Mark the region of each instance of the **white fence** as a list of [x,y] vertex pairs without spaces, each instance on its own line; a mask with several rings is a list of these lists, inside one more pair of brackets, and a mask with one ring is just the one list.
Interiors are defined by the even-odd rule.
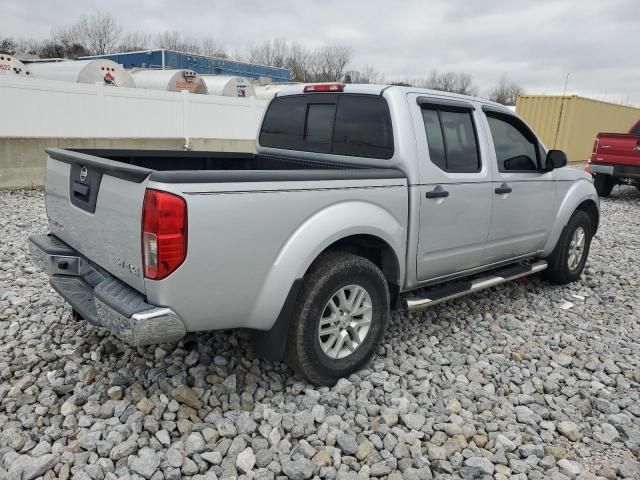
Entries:
[[1,108],[0,137],[64,137],[133,138],[177,138],[254,139],[263,112],[267,102],[254,97],[240,98],[138,89],[111,87],[100,84],[93,85],[8,76],[0,76],[0,102]]

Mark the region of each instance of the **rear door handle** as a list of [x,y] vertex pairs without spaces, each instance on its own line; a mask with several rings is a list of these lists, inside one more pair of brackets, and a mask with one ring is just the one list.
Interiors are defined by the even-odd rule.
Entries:
[[499,187],[496,188],[495,191],[496,194],[507,194],[512,192],[512,188],[504,184]]
[[426,198],[445,198],[449,196],[449,192],[445,190],[432,190],[425,193]]

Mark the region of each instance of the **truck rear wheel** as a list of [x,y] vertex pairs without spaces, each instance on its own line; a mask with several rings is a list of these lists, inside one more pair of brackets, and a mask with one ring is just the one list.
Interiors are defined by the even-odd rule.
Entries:
[[305,275],[290,328],[287,349],[287,361],[292,368],[315,384],[333,385],[340,378],[347,376],[363,367],[372,357],[383,336],[389,314],[389,292],[386,280],[379,268],[369,260],[353,254],[342,252],[329,252],[320,257]]
[[585,266],[589,251],[591,241],[593,234],[593,229],[591,219],[585,211],[580,210],[576,210],[570,219],[552,253],[548,259],[549,265],[545,273],[546,278],[556,283],[565,284],[578,280]]
[[599,173],[601,174],[595,174],[594,185],[599,196],[604,197],[608,197],[611,193],[615,185],[615,179],[610,175]]

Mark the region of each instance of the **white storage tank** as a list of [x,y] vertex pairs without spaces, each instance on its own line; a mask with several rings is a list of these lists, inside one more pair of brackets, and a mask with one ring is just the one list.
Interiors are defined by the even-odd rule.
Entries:
[[141,69],[131,71],[137,88],[178,92],[185,90],[197,94],[207,94],[207,87],[198,73],[192,70],[178,69],[153,70],[149,69]]
[[30,76],[30,71],[20,60],[16,59],[13,55],[0,53],[0,75],[11,75],[26,76]]
[[99,82],[103,82],[107,85],[123,87],[135,88],[135,84],[130,74],[120,65],[108,59],[96,59],[94,60],[69,60],[50,62],[37,62],[29,63],[29,69],[33,77],[38,78],[71,82],[93,84]]
[[263,99],[268,100],[274,97],[275,94],[280,91],[291,87],[297,84],[294,83],[272,83],[274,84],[260,85],[256,85],[254,88],[255,94],[258,99]]
[[253,86],[247,78],[235,76],[215,75],[203,75],[202,77],[207,87],[208,94],[213,95],[237,97],[246,97],[255,96],[255,91]]

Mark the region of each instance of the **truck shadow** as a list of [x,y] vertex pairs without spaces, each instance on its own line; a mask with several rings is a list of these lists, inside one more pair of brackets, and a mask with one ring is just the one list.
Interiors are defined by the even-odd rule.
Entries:
[[[392,313],[385,336],[370,365],[354,375],[363,381],[383,364],[387,365],[407,355],[422,356],[424,361],[435,361],[444,365],[455,363],[459,356],[473,350],[473,344],[505,335],[518,336],[524,322],[544,322],[535,311],[544,302],[544,309],[554,308],[569,295],[569,290],[565,291],[534,277],[518,284],[512,282],[478,293],[446,302],[415,313]],[[173,388],[183,384],[208,390],[219,397],[212,406],[231,401],[239,404],[243,392],[253,395],[260,389],[272,396],[281,392],[301,391],[314,387],[298,376],[283,362],[274,362],[258,358],[252,346],[250,330],[225,330],[212,332],[190,334],[176,344],[167,344],[134,349],[119,344],[111,354],[129,358],[129,368],[122,369],[111,384],[126,380],[122,386],[141,383],[155,391],[169,396]],[[108,336],[102,342],[115,344],[115,338]],[[566,311],[558,310],[558,315],[566,315]]]

